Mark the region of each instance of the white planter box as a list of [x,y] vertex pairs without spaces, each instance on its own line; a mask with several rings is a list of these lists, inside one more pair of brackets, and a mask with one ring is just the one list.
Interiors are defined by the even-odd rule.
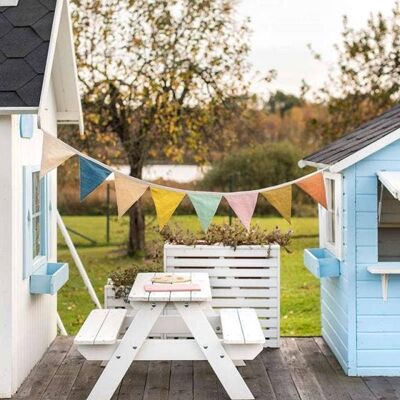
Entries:
[[[212,292],[212,305],[213,309],[230,308],[254,308],[259,318],[266,340],[265,346],[274,348],[279,347],[280,333],[280,249],[279,245],[265,246],[239,246],[235,248],[217,245],[204,245],[190,246],[165,244],[164,249],[164,270],[168,272],[205,272],[209,273]],[[105,287],[105,308],[127,308],[124,299],[116,299],[114,289],[110,281]]]
[[213,309],[228,308],[254,308],[259,316],[261,325],[266,339],[266,347],[279,347],[280,331],[280,249],[279,245],[265,246],[239,246],[235,248],[218,245],[203,245],[189,246],[165,244],[164,249],[164,269],[168,272],[196,272],[203,271],[209,273],[212,292],[212,305]]

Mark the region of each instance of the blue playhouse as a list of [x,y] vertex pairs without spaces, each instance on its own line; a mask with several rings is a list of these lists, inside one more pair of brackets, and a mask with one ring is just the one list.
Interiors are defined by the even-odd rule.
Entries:
[[320,249],[305,249],[304,264],[321,282],[321,304],[322,334],[347,374],[353,376],[400,376],[400,180],[400,104],[333,143],[299,161],[301,167],[310,166],[324,171],[328,204],[328,209],[319,208]]

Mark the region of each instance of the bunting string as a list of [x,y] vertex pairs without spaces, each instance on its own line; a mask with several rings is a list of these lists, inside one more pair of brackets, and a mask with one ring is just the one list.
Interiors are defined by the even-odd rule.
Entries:
[[327,206],[325,183],[322,169],[294,180],[274,186],[246,191],[225,192],[198,191],[169,187],[123,174],[117,169],[111,167],[75,149],[49,133],[43,131],[43,139],[41,168],[40,175],[44,176],[70,158],[75,155],[79,157],[80,183],[80,196],[81,202],[95,190],[112,174],[114,175],[117,204],[119,218],[133,206],[149,188],[154,202],[160,229],[165,226],[185,196],[188,196],[198,216],[203,230],[207,231],[222,199],[224,197],[243,225],[249,230],[259,193],[290,223],[292,198],[292,186],[296,185],[323,207]]

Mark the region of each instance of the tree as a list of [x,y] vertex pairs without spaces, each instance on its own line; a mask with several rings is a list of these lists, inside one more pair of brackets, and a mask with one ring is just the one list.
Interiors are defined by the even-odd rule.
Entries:
[[292,94],[288,94],[278,90],[271,94],[268,100],[265,104],[266,111],[273,113],[279,113],[281,117],[294,107],[303,105],[302,99]]
[[[110,0],[106,2],[99,0],[75,0],[74,27],[77,38],[77,56],[80,80],[84,89],[84,103],[86,134],[96,138],[115,135],[121,143],[130,166],[130,175],[140,178],[145,161],[159,149],[170,159],[180,162],[190,153],[199,162],[206,160],[208,151],[205,138],[221,123],[225,112],[231,112],[230,108],[225,106],[226,101],[247,91],[244,77],[247,67],[246,59],[249,49],[247,42],[248,30],[246,21],[240,24],[234,20],[234,8],[231,0]],[[128,251],[131,255],[144,248],[144,218],[139,202],[130,209],[130,227]]]
[[[375,15],[371,14],[365,26],[360,29],[351,28],[345,16],[343,22],[342,43],[335,46],[338,56],[338,64],[323,88],[317,94],[317,99],[327,106],[327,116],[321,119],[311,118],[307,127],[326,143],[334,140],[391,107],[395,103],[399,101],[400,95],[400,5],[396,2],[390,17],[386,19],[381,13]],[[314,54],[318,60],[320,55]]]

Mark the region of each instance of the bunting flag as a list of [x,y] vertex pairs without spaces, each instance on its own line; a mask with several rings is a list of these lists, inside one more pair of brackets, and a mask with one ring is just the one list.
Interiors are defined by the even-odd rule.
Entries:
[[257,201],[258,196],[258,192],[246,192],[244,193],[235,193],[225,194],[224,196],[235,213],[239,219],[248,231],[250,228],[250,224],[252,216],[254,212]]
[[115,180],[115,188],[118,211],[119,218],[123,216],[128,209],[135,203],[137,202],[147,189],[150,185],[143,184],[132,179],[126,175],[118,172],[114,172]]
[[159,226],[160,230],[162,230],[173,214],[174,212],[185,196],[185,192],[179,192],[161,189],[155,187],[151,187],[151,194],[155,205]]
[[101,165],[79,155],[80,171],[80,199],[81,201],[87,197],[91,193],[113,172],[106,168]]
[[83,154],[50,134],[43,132],[43,142],[41,166],[41,177],[58,166],[74,155],[79,155],[80,171],[80,195],[81,201],[96,189],[110,174],[114,173],[119,218],[123,215],[144,193],[150,186],[152,196],[155,206],[160,229],[164,227],[184,197],[188,194],[200,220],[202,227],[206,232],[219,205],[222,197],[226,198],[230,206],[246,228],[250,230],[250,225],[257,201],[258,193],[261,193],[272,206],[290,223],[291,217],[292,193],[292,185],[295,184],[322,206],[327,208],[327,203],[325,183],[322,171],[308,175],[296,180],[275,187],[265,188],[244,192],[235,192],[231,193],[217,192],[186,191],[162,186],[127,176]]
[[298,186],[305,192],[322,206],[327,209],[327,203],[325,185],[323,174],[324,173],[320,172],[319,173],[307,176],[300,180],[294,183]]
[[284,218],[291,224],[291,217],[292,195],[292,185],[288,185],[272,190],[266,191],[261,193],[266,199],[280,214]]
[[212,194],[205,194],[189,193],[189,197],[195,209],[200,221],[202,227],[205,232],[207,232],[209,226],[213,218],[220,203],[222,196],[217,194],[216,195]]
[[74,151],[75,150],[56,137],[43,132],[42,158],[41,161],[40,177],[44,177],[47,173],[56,168],[68,159],[73,156],[78,152]]

